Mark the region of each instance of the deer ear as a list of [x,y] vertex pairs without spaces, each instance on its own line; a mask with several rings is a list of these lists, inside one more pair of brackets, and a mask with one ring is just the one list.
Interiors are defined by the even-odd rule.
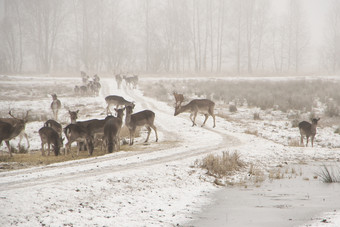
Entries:
[[79,111],[79,110],[77,110],[76,112],[78,115]]

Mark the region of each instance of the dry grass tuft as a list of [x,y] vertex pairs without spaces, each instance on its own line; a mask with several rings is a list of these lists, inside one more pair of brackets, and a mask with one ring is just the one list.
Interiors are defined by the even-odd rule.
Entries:
[[235,152],[231,154],[228,152],[224,152],[223,151],[222,156],[218,155],[209,155],[202,160],[200,161],[196,160],[196,165],[200,167],[201,168],[207,169],[209,175],[211,175],[217,177],[221,177],[231,175],[234,171],[238,171],[239,170],[246,165],[245,164],[244,162],[240,160],[240,155],[236,152]]

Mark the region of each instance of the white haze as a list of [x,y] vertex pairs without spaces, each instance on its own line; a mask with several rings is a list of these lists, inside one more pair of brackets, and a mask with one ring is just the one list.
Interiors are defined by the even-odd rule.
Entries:
[[319,73],[337,73],[339,66],[336,45],[339,41],[336,33],[340,28],[330,29],[338,18],[334,16],[339,9],[337,1],[331,0],[220,0],[207,1],[203,0],[196,1],[182,0],[161,1],[155,0],[137,0],[94,1],[82,0],[62,1],[50,0],[46,1],[36,0],[25,1],[21,0],[0,0],[0,60],[0,73],[73,73],[81,71],[108,74],[123,72],[138,73],[181,73],[255,74],[264,73],[274,74]]

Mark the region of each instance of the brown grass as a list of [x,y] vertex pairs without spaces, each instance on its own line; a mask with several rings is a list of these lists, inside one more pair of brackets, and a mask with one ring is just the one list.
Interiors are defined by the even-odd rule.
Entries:
[[240,160],[240,155],[236,152],[235,152],[231,154],[228,152],[224,152],[223,151],[222,156],[218,155],[209,155],[202,160],[200,161],[196,160],[196,165],[207,170],[209,175],[212,175],[216,177],[221,177],[231,175],[234,171],[238,171],[239,170],[246,165],[245,164],[244,162]]

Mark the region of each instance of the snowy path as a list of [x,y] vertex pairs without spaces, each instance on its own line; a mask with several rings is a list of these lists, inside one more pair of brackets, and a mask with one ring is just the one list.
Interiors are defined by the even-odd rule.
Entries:
[[[211,129],[211,118],[205,127],[192,127],[188,115],[173,117],[173,109],[166,104],[144,97],[139,90],[122,90],[111,92],[115,88],[109,85],[113,82],[104,84],[102,98],[106,96],[108,92],[121,95],[136,102],[135,112],[146,108],[153,110],[156,114],[155,124],[158,128],[160,140],[156,144],[153,130],[147,145],[142,142],[145,137],[144,133],[137,141],[132,152],[119,152],[99,157],[44,166],[0,173],[0,216],[4,218],[0,222],[1,226],[12,225],[35,225],[36,223],[60,226],[69,222],[75,225],[85,224],[82,219],[89,215],[80,213],[80,219],[74,219],[74,212],[67,209],[84,209],[83,203],[91,203],[93,207],[103,207],[90,217],[91,221],[86,218],[86,222],[96,225],[102,222],[101,217],[107,225],[118,224],[122,226],[158,225],[164,221],[169,224],[174,224],[173,215],[177,216],[176,221],[187,220],[187,215],[197,208],[197,204],[204,203],[205,199],[201,198],[199,202],[194,200],[204,195],[206,189],[213,187],[209,182],[203,183],[199,180],[200,173],[196,176],[188,177],[187,174],[195,174],[196,170],[189,169],[191,164],[200,156],[240,144],[239,140],[226,134],[222,128]],[[135,220],[130,218],[128,214],[136,207],[140,210],[153,209],[156,203],[172,207],[170,209],[160,208],[163,217],[150,218],[150,212],[143,212],[143,216]],[[119,200],[114,203],[106,204],[106,196]],[[115,218],[108,218],[104,215],[109,211],[116,212]],[[99,192],[110,185],[110,190],[105,197]],[[141,190],[148,187],[153,189],[149,192],[138,195]],[[154,199],[156,194],[163,194],[161,201]],[[123,212],[120,210],[125,207],[131,207]],[[100,188],[92,188],[100,182]],[[86,189],[83,193],[79,193],[82,187]],[[148,202],[143,201],[151,194]],[[217,119],[217,125],[224,120]],[[127,186],[131,192],[124,192]],[[112,189],[111,183],[116,181],[115,185]],[[197,117],[198,122],[204,119]],[[56,209],[55,204],[59,204]],[[179,195],[178,190],[182,191]]]

